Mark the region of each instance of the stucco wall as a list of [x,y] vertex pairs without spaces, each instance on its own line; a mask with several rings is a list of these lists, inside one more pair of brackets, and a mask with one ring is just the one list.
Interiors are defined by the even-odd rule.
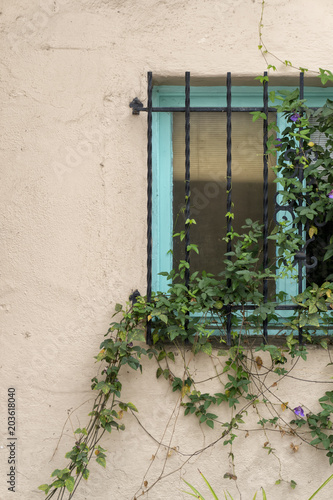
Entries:
[[[66,465],[64,454],[71,446],[73,438],[71,423],[65,420],[72,409],[79,408],[71,417],[73,426],[84,425],[91,400],[90,381],[97,371],[93,358],[106,331],[116,302],[124,302],[135,288],[145,292],[146,258],[146,116],[132,116],[128,104],[136,95],[145,102],[146,72],[152,69],[158,82],[173,82],[188,70],[199,80],[225,76],[227,71],[249,79],[265,70],[266,65],[257,48],[261,1],[257,0],[39,0],[2,0],[0,17],[2,41],[1,60],[1,248],[0,315],[1,319],[0,450],[0,498],[30,500],[44,497],[36,486],[47,481],[51,472]],[[267,0],[263,32],[269,50],[281,58],[310,69],[331,68],[333,4],[327,0],[279,0]],[[290,437],[272,436],[283,450],[282,470],[287,480],[295,479],[299,486],[293,492],[287,484],[274,486],[279,465],[277,460],[263,451],[264,435],[253,434],[235,444],[237,472],[243,500],[249,498],[261,484],[266,488],[269,500],[288,499],[303,500],[329,475],[330,469],[323,454],[302,445],[296,455],[290,448]],[[125,415],[127,430],[106,440],[104,447],[110,450],[107,470],[93,466],[92,476],[75,497],[79,500],[131,499],[139,488],[157,445],[130,416]],[[143,374],[124,373],[124,397],[138,405],[140,419],[152,436],[159,440],[177,399],[167,383],[155,380],[155,366],[146,365]],[[237,497],[234,482],[222,478],[228,470],[227,448],[219,444],[187,464],[183,470],[158,483],[149,494],[150,500],[165,500],[187,498],[182,492],[181,475],[200,485],[197,467],[205,474],[220,493],[227,488]],[[7,387],[16,388],[17,410],[17,463],[16,494],[7,491]],[[187,454],[214,440],[221,431],[202,430],[194,420],[180,418],[173,444]],[[325,352],[313,351],[308,365],[301,362],[297,368],[301,376],[329,381],[331,373]],[[296,384],[278,388],[286,401],[310,403],[319,387]],[[165,451],[161,449],[148,478],[149,483],[159,473]],[[184,460],[175,453],[167,460],[166,471],[174,468]],[[273,59],[280,76],[294,74]],[[199,358],[197,370],[206,373],[208,366]],[[330,499],[332,495],[329,489],[319,498]],[[64,436],[57,448],[62,429]]]

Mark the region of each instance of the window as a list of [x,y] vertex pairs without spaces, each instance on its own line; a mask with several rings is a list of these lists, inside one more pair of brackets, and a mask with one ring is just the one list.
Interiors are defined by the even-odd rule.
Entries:
[[[191,230],[191,241],[199,245],[200,253],[198,257],[194,257],[193,268],[214,272],[218,270],[220,253],[226,251],[224,242],[217,235],[217,230],[222,235],[226,225],[227,201],[227,148],[226,131],[227,113],[219,111],[207,112],[194,112],[190,114],[190,128],[191,215],[198,222]],[[162,112],[153,116],[153,220],[153,255],[152,290],[167,291],[166,278],[158,274],[163,271],[170,270],[173,265],[173,257],[167,250],[174,249],[175,264],[183,252],[180,246],[174,248],[173,231],[174,221],[176,231],[185,220],[180,208],[184,205],[185,123],[184,112]],[[263,128],[261,119],[252,124],[251,110],[263,107],[262,87],[232,87],[232,107],[241,110],[232,113],[231,167],[232,175],[232,183],[231,210],[235,212],[234,228],[239,229],[246,217],[256,220],[263,218],[262,183]],[[191,107],[227,108],[227,93],[225,87],[191,87]],[[160,87],[154,89],[153,96],[154,108],[177,108],[184,109],[185,87]],[[274,216],[274,190],[273,175],[269,169],[270,217]],[[275,113],[271,112],[270,120],[275,119]]]
[[[252,123],[252,112],[265,111],[269,121],[276,120],[280,131],[285,127],[284,118],[276,114],[268,98],[267,87],[264,99],[262,86],[231,86],[230,74],[226,86],[189,87],[189,74],[186,75],[186,86],[162,86],[152,87],[152,74],[148,73],[148,108],[134,100],[131,104],[135,112],[148,111],[148,162],[151,166],[150,173],[148,167],[148,296],[151,290],[167,292],[168,282],[160,273],[171,270],[180,259],[184,259],[185,246],[174,242],[173,233],[183,228],[187,219],[185,185],[190,183],[190,215],[198,223],[191,227],[191,242],[199,244],[200,254],[191,258],[191,270],[205,270],[215,273],[219,271],[220,261],[227,248],[222,238],[228,230],[228,213],[234,213],[233,227],[237,232],[247,219],[264,221],[267,232],[271,230],[275,216],[278,221],[285,217],[289,218],[290,213],[276,207],[274,175],[263,160],[265,139],[262,120]],[[305,87],[304,92],[308,107],[321,107],[328,97],[333,94],[331,89]],[[290,295],[295,295],[305,287],[306,277],[305,272],[298,283],[287,277],[277,280],[275,292],[284,291]],[[274,259],[276,250],[274,244],[269,244],[266,260]],[[269,91],[280,91],[281,87],[270,87]],[[263,208],[264,189],[267,202]],[[190,182],[187,177],[188,166],[190,170]],[[266,178],[263,182],[263,172],[266,168]]]
[[[193,113],[190,118],[191,134],[190,152],[191,192],[191,216],[197,223],[191,227],[191,242],[198,244],[200,250],[199,254],[191,253],[191,269],[200,271],[204,270],[217,275],[221,270],[221,262],[227,250],[227,244],[222,238],[227,233],[227,221],[226,217],[227,207],[227,146],[226,135],[227,115],[217,112]],[[232,174],[231,212],[233,213],[232,225],[237,234],[242,232],[241,227],[247,218],[263,221],[263,161],[263,127],[262,120],[252,121],[251,113],[239,112],[232,117],[232,140],[231,144]],[[184,229],[185,221],[184,173],[185,157],[185,117],[183,113],[174,113],[172,122],[173,152],[173,174],[172,178],[173,188],[173,231],[178,232]],[[268,209],[272,220],[274,213],[274,196],[276,188],[273,171],[268,169]],[[173,267],[177,268],[180,260],[184,258],[184,245],[177,237],[173,242]],[[275,259],[274,245],[269,245],[269,258]],[[275,113],[270,112],[270,119],[275,121]]]

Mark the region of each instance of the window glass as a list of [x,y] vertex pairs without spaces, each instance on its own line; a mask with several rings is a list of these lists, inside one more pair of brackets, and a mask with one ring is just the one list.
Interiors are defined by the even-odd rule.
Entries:
[[[333,281],[333,263],[332,259],[324,261],[324,256],[326,252],[325,248],[329,243],[330,238],[333,234],[333,221],[329,221],[323,226],[317,228],[318,232],[315,236],[314,241],[307,246],[307,265],[308,265],[306,274],[307,286],[310,286],[315,283],[320,286],[325,280]],[[327,138],[325,134],[317,131],[311,135],[311,139],[315,144],[325,148],[327,142]],[[310,117],[310,124],[314,125],[318,122],[312,117]],[[312,160],[315,161],[315,157],[313,156]]]
[[[192,112],[190,121],[191,218],[195,219],[196,225],[191,225],[191,242],[199,245],[199,254],[191,253],[191,271],[202,270],[216,274],[222,271],[226,243],[221,239],[226,235],[227,189],[227,177],[226,114],[214,112]],[[233,112],[232,117],[232,211],[234,215],[232,226],[236,232],[244,232],[241,228],[247,218],[263,223],[263,120],[252,121],[252,114],[244,112]],[[184,213],[185,199],[185,113],[174,113],[173,118],[173,203],[174,231],[178,232],[184,229],[185,217]],[[268,190],[270,231],[273,227],[273,221],[276,186],[273,172],[269,168],[269,185]],[[174,266],[177,266],[180,259],[184,259],[184,243],[177,238],[174,242]],[[275,256],[274,242],[270,242],[269,253],[270,262],[274,262]],[[269,120],[275,120],[275,113],[270,113]]]

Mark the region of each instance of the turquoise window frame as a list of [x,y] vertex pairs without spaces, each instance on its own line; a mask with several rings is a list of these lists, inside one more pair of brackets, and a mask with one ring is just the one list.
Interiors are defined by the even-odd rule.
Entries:
[[[172,268],[172,255],[169,251],[173,246],[173,212],[172,207],[173,199],[173,151],[172,142],[173,112],[154,112],[152,122],[153,139],[152,144],[153,179],[152,190],[152,291],[166,293],[168,289],[168,282],[166,277],[159,274],[162,272],[169,272]],[[227,104],[225,87],[215,87],[191,87],[191,107],[225,107]],[[181,86],[156,86],[153,90],[153,107],[184,107],[185,97],[185,88]],[[261,86],[233,86],[232,91],[232,107],[263,107],[263,91]],[[328,98],[333,99],[333,88],[304,87],[304,96],[308,107],[321,107]],[[298,295],[297,283],[294,279],[286,277],[277,281],[277,291],[284,291],[290,295]],[[277,114],[277,125],[281,131],[287,125],[283,115]],[[297,87],[283,86],[271,86],[268,91],[293,90]],[[284,213],[280,212],[278,217],[282,217]],[[269,102],[269,106],[274,106],[273,102]]]

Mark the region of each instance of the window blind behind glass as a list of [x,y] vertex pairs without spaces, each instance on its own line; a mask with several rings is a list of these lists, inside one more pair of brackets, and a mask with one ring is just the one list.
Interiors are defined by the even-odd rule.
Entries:
[[[200,254],[191,254],[191,269],[210,272],[216,274],[222,270],[226,244],[222,240],[226,233],[227,192],[226,194],[227,178],[226,113],[204,112],[197,113],[193,112],[190,119],[190,161],[191,183],[191,218],[196,219],[196,225],[191,225],[191,242],[199,245]],[[244,112],[234,112],[232,116],[232,211],[235,216],[232,224],[236,232],[240,232],[246,218],[263,222],[263,120],[252,121],[252,115]],[[178,232],[184,228],[185,220],[183,210],[185,203],[185,118],[183,113],[173,113],[173,200],[174,231]],[[274,207],[274,198],[276,187],[273,173],[269,168],[269,218],[273,219]],[[174,243],[174,266],[184,257],[183,244],[176,239]],[[271,244],[270,251],[270,261],[274,260],[275,248]],[[275,113],[270,113],[269,121],[275,120]]]

